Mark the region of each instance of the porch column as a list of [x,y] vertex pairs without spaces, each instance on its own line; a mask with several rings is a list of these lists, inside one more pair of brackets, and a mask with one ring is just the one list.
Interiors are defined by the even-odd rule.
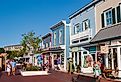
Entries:
[[111,54],[112,61],[111,59],[112,63],[112,69],[114,69],[114,63],[113,52],[113,48],[111,49],[112,55]]
[[[118,65],[118,69],[121,70],[121,56],[120,47],[118,47],[117,50],[117,59]],[[119,77],[121,77],[121,71],[119,71],[118,76]]]
[[105,55],[105,60],[106,68],[108,68],[108,54]]
[[67,58],[66,54],[67,56],[66,51],[65,49],[64,53],[61,54],[64,54],[64,71],[66,71],[67,63]]
[[79,65],[79,52],[77,52],[77,65]]
[[52,58],[52,67],[54,70],[54,54],[53,56],[51,52],[50,55]]
[[72,54],[74,55],[73,60],[74,68],[75,66],[75,52]]

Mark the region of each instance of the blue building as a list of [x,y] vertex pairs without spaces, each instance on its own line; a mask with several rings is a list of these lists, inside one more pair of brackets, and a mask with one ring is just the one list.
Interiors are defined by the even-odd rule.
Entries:
[[44,65],[46,63],[48,63],[51,68],[52,65],[52,59],[51,61],[52,57],[51,59],[49,48],[50,50],[52,43],[52,37],[51,33],[49,33],[45,35],[42,37],[42,49],[43,61]]
[[69,31],[70,27],[70,24],[66,24],[68,23],[64,20],[61,21],[54,25],[50,28],[52,31],[52,47],[50,48],[52,59],[52,68],[54,68],[54,63],[55,65],[54,60],[55,60],[59,58],[60,58],[60,63],[61,61],[60,65],[60,69],[63,71],[66,71],[67,59],[69,56],[69,48],[70,40],[69,42],[70,38],[69,35],[70,37],[70,29]]
[[93,1],[85,6],[74,13],[69,17],[71,26],[70,29],[70,57],[72,57],[74,62],[73,62],[76,69],[77,64],[78,65],[82,66],[81,67],[81,72],[86,73],[91,73],[93,72],[92,65],[93,67],[93,62],[91,61],[95,60],[96,47],[95,45],[91,45],[90,42],[92,38],[93,38],[96,33],[95,24],[95,5],[99,2],[101,1],[99,0],[93,0]]

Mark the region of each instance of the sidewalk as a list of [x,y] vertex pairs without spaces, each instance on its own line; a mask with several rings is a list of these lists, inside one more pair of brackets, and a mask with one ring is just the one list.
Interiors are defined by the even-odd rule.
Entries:
[[[121,82],[121,79],[114,79],[106,78],[108,79],[103,78],[102,77],[101,82]],[[81,75],[89,77],[94,77],[94,74],[90,74],[82,73],[77,73],[75,71],[73,75],[75,76],[76,75]],[[68,74],[66,71],[54,70],[60,72],[67,74]]]

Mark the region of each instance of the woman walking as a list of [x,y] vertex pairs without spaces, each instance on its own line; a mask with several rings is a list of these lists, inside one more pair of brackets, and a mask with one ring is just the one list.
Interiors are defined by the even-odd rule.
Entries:
[[8,62],[6,66],[7,71],[7,75],[10,76],[11,70],[11,66],[9,62]]
[[94,65],[94,75],[98,80],[100,82],[100,80],[102,76],[101,75],[101,71],[100,66],[98,62],[95,62]]

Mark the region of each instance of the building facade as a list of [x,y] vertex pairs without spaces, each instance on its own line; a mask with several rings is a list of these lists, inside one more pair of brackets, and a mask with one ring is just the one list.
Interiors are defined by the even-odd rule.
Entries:
[[[71,15],[70,15],[69,19],[70,19],[71,26],[70,31],[70,57],[74,58],[73,59],[73,62],[76,69],[77,65],[80,65],[81,67],[81,72],[86,73],[92,73],[93,71],[93,65],[92,61],[95,60],[96,47],[95,45],[91,45],[90,42],[93,37],[94,36],[96,32],[95,25],[95,5],[101,1],[99,0],[95,0],[93,1],[76,12]],[[86,63],[87,62],[89,63]]]
[[61,68],[59,68],[63,71],[66,71],[67,63],[67,59],[69,56],[69,41],[70,37],[69,36],[70,32],[69,27],[70,29],[70,24],[66,24],[68,23],[64,20],[61,21],[54,25],[50,28],[52,31],[52,47],[50,49],[51,54],[52,58],[52,68],[54,68],[54,66],[55,62],[53,62],[59,58],[60,60]]
[[[116,70],[118,70],[117,77],[121,77],[121,70],[120,72],[121,68],[121,0],[103,0],[95,6],[95,10],[96,10],[95,14],[96,26],[96,31],[97,33],[91,41],[92,44],[97,44],[96,48],[97,50],[97,61],[101,61],[106,67],[106,68]],[[115,71],[112,72],[115,74]]]
[[50,33],[46,34],[46,35],[42,37],[42,41],[43,45],[42,44],[43,48],[42,49],[43,61],[44,65],[46,63],[48,63],[51,68],[52,64],[52,59],[50,55],[50,51],[49,51],[51,47],[52,43],[52,35],[53,34]]

